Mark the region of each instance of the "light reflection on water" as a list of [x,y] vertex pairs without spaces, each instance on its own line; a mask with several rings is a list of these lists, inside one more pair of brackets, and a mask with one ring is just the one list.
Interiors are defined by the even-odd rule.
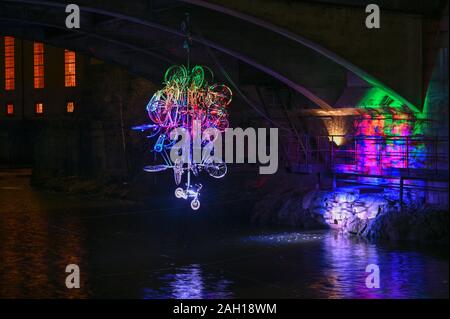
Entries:
[[[413,298],[448,297],[448,258],[437,258],[416,250],[381,247],[364,241],[333,232],[282,232],[240,237],[232,242],[240,246],[222,250],[228,256],[234,253],[239,256],[241,248],[256,252],[267,251],[262,257],[249,257],[247,261],[243,258],[234,263],[221,265],[222,273],[216,268],[210,268],[208,264],[195,263],[182,267],[165,269],[151,274],[147,279],[142,292],[143,298],[165,298],[186,299],[252,297],[293,298]],[[366,266],[374,263],[380,267],[380,289],[371,289],[366,286]]]
[[173,273],[156,276],[159,283],[157,283],[158,288],[143,288],[143,299],[149,299],[169,298],[176,299],[224,299],[231,298],[233,295],[230,289],[231,281],[212,275],[206,275],[199,264],[193,264],[188,266],[179,268],[173,270]]
[[[245,243],[249,241],[261,245],[271,245],[279,247],[292,247],[288,249],[297,249],[299,253],[306,253],[315,259],[311,263],[315,264],[317,271],[313,277],[309,279],[302,278],[301,282],[310,289],[310,297],[327,298],[413,298],[448,297],[448,256],[437,258],[421,251],[396,247],[385,247],[337,232],[330,231],[325,233],[306,232],[278,233],[253,236],[244,239]],[[365,282],[367,276],[366,267],[370,264],[378,265],[380,269],[380,289],[367,289]],[[299,269],[299,276],[306,277],[301,275],[303,270]]]
[[[103,208],[103,203],[83,201],[77,198],[71,200],[58,194],[39,193],[29,188],[26,180],[4,180],[0,179],[0,185],[19,186],[21,190],[12,189],[0,190],[0,272],[0,298],[84,298],[88,297],[131,298],[329,298],[448,298],[448,255],[417,249],[380,246],[331,232],[267,232],[243,229],[232,232],[230,228],[221,224],[213,226],[208,220],[189,218],[189,227],[173,218],[165,219],[166,214],[123,214],[111,215],[111,203]],[[79,264],[82,271],[81,289],[68,290],[65,286],[65,266],[71,263]],[[365,286],[366,266],[373,263],[380,266],[381,289],[369,289]]]
[[[0,238],[1,242],[0,249],[0,297],[15,298],[87,298],[88,290],[75,289],[69,290],[65,288],[65,269],[66,265],[74,263],[83,267],[83,257],[85,253],[79,236],[80,226],[76,223],[68,223],[62,231],[49,231],[50,226],[45,218],[23,212],[24,213],[3,215],[0,224]],[[88,276],[87,272],[81,278],[81,284],[85,286]],[[76,228],[76,232],[70,231]]]
[[324,256],[326,263],[330,266],[325,266],[323,270],[324,276],[322,277],[328,281],[324,286],[319,284],[315,287],[319,289],[330,298],[377,298],[377,289],[370,289],[366,287],[365,280],[368,273],[364,272],[368,264],[374,264],[380,266],[380,261],[378,251],[375,245],[339,234],[331,234],[324,239],[323,244],[325,254]]
[[[11,187],[0,193],[1,208],[0,213],[0,298],[87,298],[89,289],[82,290],[78,289],[67,290],[65,286],[65,266],[72,263],[82,266],[85,249],[82,242],[84,239],[83,228],[78,219],[72,219],[64,224],[64,228],[56,228],[52,225],[50,217],[45,210],[46,204],[36,192],[21,191],[29,189],[27,180],[19,179],[21,187]],[[88,273],[81,277],[82,286],[87,282]]]
[[311,232],[283,232],[281,233],[277,233],[260,235],[256,235],[250,236],[243,238],[243,242],[252,242],[265,244],[269,245],[286,244],[295,244],[313,241],[321,240],[325,237],[323,233]]
[[[325,253],[324,257],[331,267],[324,267],[325,278],[329,278],[334,284],[322,288],[324,294],[334,298],[423,298],[440,295],[448,297],[448,256],[446,261],[432,258],[421,252],[409,249],[387,248],[343,235],[332,233],[324,239],[323,244]],[[370,289],[366,287],[365,280],[368,275],[365,271],[368,264],[375,264],[379,266],[380,272],[380,289]]]

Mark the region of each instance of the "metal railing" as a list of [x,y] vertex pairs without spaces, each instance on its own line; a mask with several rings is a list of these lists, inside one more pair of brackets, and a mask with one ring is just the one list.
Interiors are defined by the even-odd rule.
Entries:
[[394,171],[399,171],[407,175],[419,172],[430,174],[438,174],[442,171],[448,170],[448,137],[410,136],[395,136],[385,137],[379,136],[343,135],[310,136],[304,135],[300,137],[303,143],[302,149],[295,142],[288,139],[286,146],[288,164],[294,167],[298,170],[307,172],[316,169],[328,170],[340,173],[353,173],[377,175],[381,176],[388,175]]

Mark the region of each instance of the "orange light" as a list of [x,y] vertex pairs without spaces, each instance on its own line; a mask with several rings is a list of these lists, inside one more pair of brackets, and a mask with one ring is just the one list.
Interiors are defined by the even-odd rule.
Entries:
[[44,112],[44,107],[43,103],[39,102],[37,103],[35,103],[35,113],[38,114],[43,114]]
[[15,54],[14,37],[6,36],[4,39],[5,61],[5,90],[14,90],[15,88]]
[[348,126],[348,125],[347,121],[345,117],[333,117],[333,118],[326,120],[324,120],[325,127],[326,127],[329,135],[328,136],[330,142],[334,142],[337,146],[339,146],[343,145],[346,141],[345,135],[347,134]]
[[65,87],[75,87],[76,85],[76,56],[75,52],[71,51],[70,51],[66,49],[64,55],[65,53]]
[[74,112],[74,108],[75,108],[74,102],[67,102],[66,107],[67,114],[68,113],[72,113]]
[[10,115],[14,115],[14,104],[12,103],[7,103],[6,107],[6,111],[7,115],[12,116]]
[[44,47],[43,43],[34,42],[34,53],[33,57],[34,67],[34,88],[38,89],[40,88],[44,88]]

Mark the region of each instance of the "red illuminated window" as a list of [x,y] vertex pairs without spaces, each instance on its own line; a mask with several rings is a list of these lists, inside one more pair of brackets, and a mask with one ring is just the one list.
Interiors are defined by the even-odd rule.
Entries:
[[34,88],[38,89],[40,88],[44,88],[44,47],[43,43],[34,42],[34,52],[33,56],[34,68]]
[[66,109],[67,113],[73,113],[75,108],[74,102],[67,102],[66,107]]
[[6,113],[9,117],[10,116],[14,115],[14,104],[12,103],[7,103],[6,106]]
[[14,90],[15,88],[15,61],[14,57],[15,53],[14,41],[14,37],[5,36],[4,39],[5,61],[5,90]]
[[67,50],[65,50],[65,87],[75,87],[76,85],[76,56],[75,52]]
[[38,114],[43,114],[44,112],[44,106],[42,102],[39,102],[35,103],[35,113]]

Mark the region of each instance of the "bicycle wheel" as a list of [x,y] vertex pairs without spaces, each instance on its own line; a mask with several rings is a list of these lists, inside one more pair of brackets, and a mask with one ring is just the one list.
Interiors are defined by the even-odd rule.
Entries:
[[224,85],[214,84],[209,88],[209,92],[211,104],[213,104],[219,107],[224,107],[230,104],[232,100],[232,92],[230,88],[228,86]]
[[166,72],[164,76],[164,82],[167,84],[172,83],[174,82],[182,85],[186,84],[188,77],[188,73],[185,67],[186,66],[172,65],[174,66],[169,67]]
[[186,194],[185,194],[184,190],[180,187],[178,187],[177,189],[176,187],[175,194],[176,198],[184,198]]
[[191,206],[192,210],[198,210],[200,207],[200,201],[197,199],[195,199],[191,201]]
[[157,91],[153,96],[147,105],[147,109],[148,115],[151,121],[161,126],[165,126],[166,125],[167,115],[168,114],[167,109],[166,95],[161,91]]
[[169,168],[169,166],[165,165],[153,165],[149,166],[145,166],[144,168],[144,171],[149,172],[156,172],[163,171]]
[[229,123],[228,119],[224,116],[219,116],[221,117],[217,118],[214,124],[217,129],[221,132],[223,132],[229,127]]
[[214,78],[214,74],[210,68],[206,66],[203,66],[204,72],[204,85],[207,86],[211,83],[213,82]]
[[211,177],[216,178],[221,178],[225,176],[227,172],[227,165],[221,160],[216,157],[210,157],[205,164],[206,170]]
[[191,85],[194,86],[194,89],[198,89],[198,88],[202,87],[202,86],[204,82],[204,71],[203,67],[197,65],[193,68],[192,68],[190,77],[191,79]]

